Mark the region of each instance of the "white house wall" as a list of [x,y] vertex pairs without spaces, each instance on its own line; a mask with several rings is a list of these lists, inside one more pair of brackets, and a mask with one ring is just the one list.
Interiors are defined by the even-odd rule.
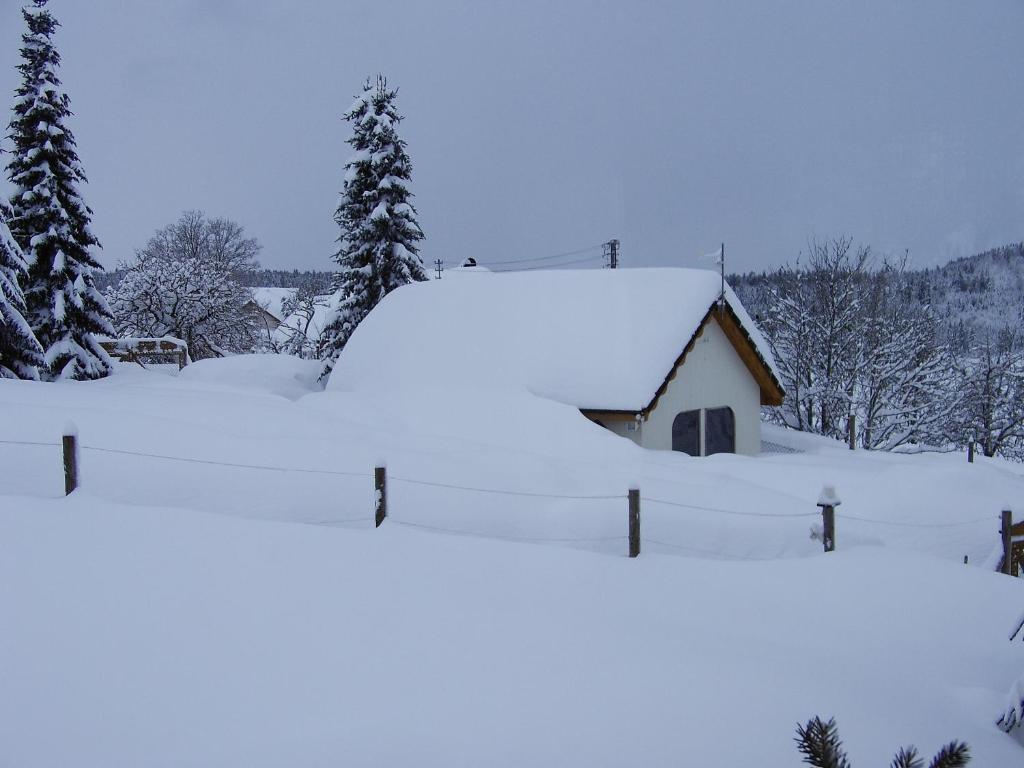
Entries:
[[667,450],[672,449],[672,425],[676,415],[684,411],[728,406],[734,411],[737,453],[755,455],[759,453],[761,436],[760,419],[760,391],[757,383],[716,321],[712,318],[697,339],[676,375],[660,398],[655,409],[642,427],[639,443],[645,448]]
[[642,424],[631,420],[616,420],[608,419],[606,420],[599,420],[603,426],[619,436],[624,437],[638,443],[641,443],[641,436]]

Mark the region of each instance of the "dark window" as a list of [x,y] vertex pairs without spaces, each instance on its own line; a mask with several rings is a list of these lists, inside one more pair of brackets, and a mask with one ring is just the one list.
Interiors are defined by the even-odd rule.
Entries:
[[718,453],[735,453],[735,420],[733,410],[728,407],[707,409],[705,413],[705,455],[711,455]]
[[684,452],[692,456],[700,456],[700,413],[698,409],[679,413],[674,420],[672,428],[672,450]]

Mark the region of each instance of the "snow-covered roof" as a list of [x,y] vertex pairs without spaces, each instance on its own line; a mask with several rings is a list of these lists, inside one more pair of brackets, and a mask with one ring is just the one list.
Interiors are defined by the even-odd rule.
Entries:
[[295,288],[265,287],[252,288],[253,299],[255,303],[272,316],[279,322],[284,320],[283,302],[295,294]]
[[[473,280],[437,280],[403,286],[390,294],[363,320],[342,352],[328,384],[329,389],[446,388],[451,387],[524,388],[533,394],[586,409],[640,411],[647,407],[719,297],[721,282],[716,271],[652,267],[648,269],[546,271],[475,275]],[[726,288],[726,302],[768,375],[778,381],[769,347],[731,289]]]

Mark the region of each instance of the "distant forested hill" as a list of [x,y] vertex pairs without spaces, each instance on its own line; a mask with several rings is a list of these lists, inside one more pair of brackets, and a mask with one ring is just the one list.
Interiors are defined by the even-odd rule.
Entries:
[[[322,285],[325,291],[329,289],[332,273],[327,271],[305,271],[295,270],[257,269],[252,271],[243,273],[238,276],[239,282],[248,287],[271,287],[294,288],[302,287],[311,281],[317,285]],[[108,287],[119,283],[125,273],[125,269],[116,269],[101,273],[96,276],[96,285],[104,292]]]
[[[915,304],[930,307],[951,341],[964,338],[972,332],[1000,330],[1004,328],[1024,328],[1024,242],[1004,246],[971,256],[957,259],[943,266],[917,270],[907,269],[903,276],[904,298]],[[728,277],[730,284],[753,315],[763,315],[770,299],[769,289],[783,278],[777,269],[772,272],[750,272]]]

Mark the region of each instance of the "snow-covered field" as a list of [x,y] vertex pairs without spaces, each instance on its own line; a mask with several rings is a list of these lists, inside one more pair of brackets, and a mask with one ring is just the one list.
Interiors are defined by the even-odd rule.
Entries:
[[[248,356],[147,371],[125,364],[105,382],[48,384],[0,381],[0,440],[50,444],[0,446],[0,765],[25,766],[796,765],[793,726],[816,714],[836,716],[854,765],[885,764],[899,745],[913,742],[928,754],[953,737],[969,741],[978,766],[1021,765],[1024,749],[993,725],[1013,681],[1024,671],[1024,644],[1006,641],[1024,609],[1024,584],[982,568],[998,544],[998,510],[1024,497],[1021,467],[984,458],[969,466],[962,455],[890,455],[856,452],[817,438],[766,430],[766,438],[800,452],[703,458],[643,451],[586,421],[571,409],[517,392],[321,392],[313,381],[320,367],[284,356]],[[843,501],[837,516],[837,553],[824,555],[809,533],[820,521],[815,504],[823,483],[833,484]],[[76,423],[81,444],[81,489],[64,499],[58,441],[67,421]],[[641,488],[644,552],[636,561],[626,558],[626,489]],[[389,519],[374,530],[372,469],[388,464]]]

